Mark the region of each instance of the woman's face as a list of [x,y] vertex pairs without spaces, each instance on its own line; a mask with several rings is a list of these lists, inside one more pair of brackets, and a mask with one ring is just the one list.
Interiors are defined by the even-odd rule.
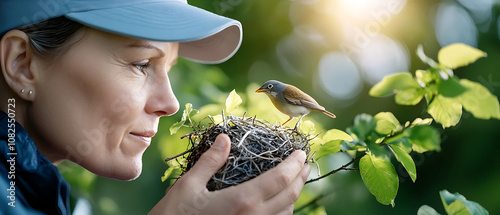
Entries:
[[134,179],[140,175],[142,168],[142,154],[150,144],[152,137],[156,134],[160,117],[176,113],[180,106],[172,91],[167,73],[176,62],[178,55],[178,43],[147,41],[120,36],[87,28],[79,31],[81,39],[59,58],[44,62],[43,71],[37,74],[36,93],[28,118],[39,139],[36,143],[42,143],[39,147],[49,158],[68,159],[99,175],[124,180]]

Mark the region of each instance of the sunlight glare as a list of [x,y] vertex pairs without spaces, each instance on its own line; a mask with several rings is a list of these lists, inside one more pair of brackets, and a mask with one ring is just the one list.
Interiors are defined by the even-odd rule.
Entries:
[[377,19],[377,14],[382,12],[386,13],[390,13],[393,15],[400,13],[406,3],[406,0],[337,0],[337,4],[332,6],[335,12],[341,14],[342,18],[347,18],[365,22],[375,20]]
[[371,0],[337,0],[341,8],[346,10],[346,12],[355,16],[366,14],[369,10],[373,8],[377,5],[377,1]]

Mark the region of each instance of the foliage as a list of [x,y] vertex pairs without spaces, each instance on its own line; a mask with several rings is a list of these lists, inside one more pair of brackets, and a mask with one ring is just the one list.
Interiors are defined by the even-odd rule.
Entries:
[[231,91],[231,92],[226,100],[226,102],[225,104],[227,113],[231,114],[242,102],[242,101],[241,97],[237,94],[235,90]]
[[[340,151],[358,153],[360,158],[359,168],[362,179],[368,189],[376,198],[381,203],[386,205],[390,204],[394,206],[394,201],[398,190],[399,180],[394,167],[391,161],[391,157],[395,157],[397,161],[401,163],[408,173],[414,182],[417,176],[415,164],[409,153],[413,151],[420,153],[440,150],[440,139],[438,131],[430,125],[431,119],[418,119],[411,123],[407,122],[402,126],[392,113],[388,112],[381,112],[374,116],[366,114],[361,114],[356,117],[354,121],[354,125],[348,128],[347,132],[353,139],[344,138],[343,140],[336,142],[341,150],[332,150],[332,144],[325,143],[321,145],[317,153],[317,159],[326,154],[323,150],[334,153]],[[328,135],[324,134],[323,138]]]
[[462,67],[474,62],[479,58],[488,56],[484,52],[464,44],[452,44],[441,49],[438,55],[439,63],[426,56],[421,45],[417,53],[421,60],[431,67],[426,70],[417,70],[414,77],[410,72],[400,72],[387,76],[380,82],[375,85],[369,92],[370,96],[380,97],[395,94],[395,100],[397,104],[404,105],[416,105],[425,97],[428,105],[427,112],[439,123],[445,128],[455,126],[460,120],[462,113],[462,108],[473,114],[476,118],[485,119],[495,118],[500,120],[500,109],[497,97],[490,93],[488,89],[480,84],[466,79],[460,79],[454,75],[453,70],[459,67]]
[[[421,154],[432,151],[441,151],[441,140],[440,133],[432,124],[433,120],[440,124],[444,129],[455,125],[459,122],[462,115],[462,108],[469,112],[474,116],[481,119],[500,118],[500,110],[497,97],[491,94],[487,88],[478,83],[456,77],[452,69],[469,64],[487,55],[481,51],[462,44],[453,44],[442,49],[439,53],[439,64],[426,56],[420,46],[417,53],[421,60],[429,65],[429,69],[416,71],[414,76],[411,72],[400,72],[386,76],[370,90],[369,95],[377,97],[395,95],[396,103],[402,105],[417,105],[424,97],[427,104],[426,110],[432,118],[417,118],[411,122],[401,123],[392,112],[381,112],[373,116],[365,113],[357,115],[354,119],[354,123],[344,131],[337,129],[330,129],[317,135],[313,142],[312,150],[316,150],[314,161],[336,153],[347,153],[353,157],[352,161],[315,179],[311,179],[307,183],[316,181],[342,170],[359,170],[361,178],[368,190],[381,204],[394,206],[399,186],[399,180],[393,162],[399,162],[404,168],[414,183],[418,177],[415,163],[411,155],[417,153]],[[238,106],[244,102],[239,95],[233,90],[225,100],[225,111],[233,113],[244,110]],[[301,126],[301,132],[315,133],[320,126],[306,119]],[[442,193],[446,209],[452,211],[462,210],[460,203],[449,202],[449,195]],[[190,111],[184,111],[181,124],[193,117]],[[247,110],[253,110],[259,105],[255,100],[247,104]],[[209,119],[216,124],[222,116],[218,115]],[[432,214],[432,209],[424,205],[421,210]],[[319,206],[312,209],[301,209],[318,212],[323,208]],[[218,105],[209,109],[221,111],[222,106]],[[253,91],[256,85],[250,85],[247,94]],[[200,112],[209,116],[205,110],[208,107],[202,107]],[[349,168],[359,160],[358,168]],[[171,171],[172,166],[166,172],[163,181]],[[465,203],[464,198],[460,198],[465,206],[474,204]],[[187,104],[186,109],[193,108]],[[263,111],[270,111],[268,107]]]
[[185,106],[185,108],[182,115],[181,121],[179,122],[174,123],[170,128],[170,134],[174,134],[183,126],[185,126],[186,121],[189,121],[192,127],[192,122],[191,118],[193,115],[198,113],[198,110],[192,108],[192,104],[191,103],[187,103]]
[[[319,149],[317,158],[327,154],[342,151],[360,154],[359,170],[363,181],[368,189],[380,203],[394,206],[394,202],[398,189],[399,181],[394,167],[390,158],[395,157],[407,171],[413,182],[417,179],[416,165],[409,153],[424,153],[430,151],[440,151],[440,135],[436,128],[431,126],[432,118],[422,119],[418,118],[411,123],[407,121],[403,126],[391,112],[382,112],[373,116],[366,114],[361,114],[356,117],[352,127],[347,128],[347,133],[353,137],[353,141],[345,140],[331,144],[323,144]],[[470,64],[479,58],[487,55],[483,52],[463,44],[452,44],[439,51],[439,63],[435,62],[424,54],[420,46],[418,52],[420,59],[432,67],[426,70],[417,70],[415,76],[408,72],[401,72],[386,76],[370,90],[369,95],[377,97],[387,96],[395,94],[396,103],[402,105],[416,105],[425,97],[428,105],[426,110],[433,118],[445,128],[456,125],[460,120],[462,113],[462,107],[472,113],[475,117],[484,119],[495,118],[500,119],[500,110],[497,98],[490,93],[486,88],[479,84],[465,79],[458,79],[453,73],[452,69]]]
[[[441,190],[440,193],[441,199],[446,212],[449,215],[489,215],[488,211],[479,204],[475,202],[467,200],[465,197],[458,193],[453,193],[453,194],[446,190]],[[440,215],[437,211],[431,207],[427,205],[423,205],[418,209],[417,215]]]

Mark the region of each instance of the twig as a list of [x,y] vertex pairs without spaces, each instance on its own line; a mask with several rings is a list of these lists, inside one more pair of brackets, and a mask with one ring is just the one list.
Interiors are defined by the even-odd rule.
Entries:
[[184,155],[185,154],[193,151],[193,148],[190,149],[185,151],[177,155],[170,157],[166,158],[165,161],[167,161],[167,162],[171,160]]
[[[203,153],[211,147],[217,135],[224,133],[229,135],[231,140],[231,146],[230,159],[228,159],[226,165],[213,175],[207,185],[207,188],[212,191],[235,185],[251,179],[281,163],[293,150],[304,150],[308,155],[310,151],[309,141],[311,136],[287,129],[280,128],[252,117],[246,117],[242,118],[230,115],[222,112],[223,122],[218,124],[214,124],[207,128],[204,128],[184,136],[189,138],[192,148],[189,154],[186,158],[186,164],[182,168],[184,173],[188,171],[196,163]],[[188,152],[178,155],[179,157]]]
[[327,194],[322,193],[315,198],[309,202],[293,211],[294,214],[301,211],[302,210],[312,205],[317,203],[318,201],[327,196]]
[[245,134],[241,139],[238,144],[237,147],[240,147],[243,143],[244,141],[253,130],[249,130],[249,131],[245,133]]
[[347,167],[360,159],[367,154],[364,153],[362,154],[361,154],[346,164],[342,166],[341,167],[331,171],[332,172],[326,173],[326,174],[314,179],[309,180],[304,183],[307,184],[312,182],[317,181],[330,175],[342,170],[359,170],[359,168],[349,168]]

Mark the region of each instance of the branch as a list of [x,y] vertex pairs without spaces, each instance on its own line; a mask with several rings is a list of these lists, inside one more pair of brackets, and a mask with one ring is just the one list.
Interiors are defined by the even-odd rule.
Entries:
[[315,198],[309,202],[297,209],[293,211],[294,214],[297,213],[310,206],[317,203],[318,201],[327,196],[326,194],[322,193]]
[[177,155],[170,157],[166,158],[165,161],[167,161],[167,162],[171,160],[184,155],[185,154],[193,151],[193,148],[190,149],[185,151]]
[[362,153],[364,154],[361,154],[352,160],[348,163],[328,173],[317,178],[306,181],[305,184],[311,183],[312,182],[317,181],[328,176],[333,174],[342,170],[359,170],[359,168],[348,168],[348,166],[359,160],[364,156],[366,155],[366,153]]

